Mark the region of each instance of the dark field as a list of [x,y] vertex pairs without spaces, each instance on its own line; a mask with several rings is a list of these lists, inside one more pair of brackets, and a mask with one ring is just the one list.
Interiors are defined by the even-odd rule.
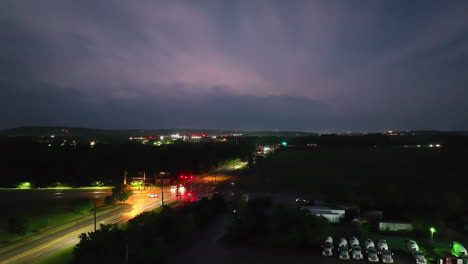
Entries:
[[465,205],[468,201],[466,191],[468,180],[468,151],[464,149],[443,149],[387,147],[383,148],[318,148],[309,150],[301,149],[287,149],[273,153],[267,158],[258,160],[256,165],[248,175],[244,178],[242,183],[246,189],[276,192],[308,193],[326,200],[358,203],[365,208],[377,208],[384,207],[388,210],[395,209],[413,214],[441,214],[445,216],[460,215],[466,209]]
[[[3,212],[0,221],[0,247],[8,246],[12,242],[19,240],[60,225],[65,224],[78,218],[85,216],[90,215],[93,206],[91,200],[95,200],[98,206],[103,205],[104,197],[111,194],[111,191],[107,190],[77,191],[63,190],[20,190],[0,191],[0,205]],[[16,232],[9,231],[9,221],[17,223]]]

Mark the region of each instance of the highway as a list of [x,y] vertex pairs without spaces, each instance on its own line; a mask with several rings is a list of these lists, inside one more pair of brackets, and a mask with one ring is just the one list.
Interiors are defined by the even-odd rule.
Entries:
[[[94,217],[75,224],[59,231],[51,233],[35,239],[24,244],[21,244],[0,254],[0,263],[33,263],[43,258],[74,245],[79,242],[78,236],[82,233],[94,231]],[[123,223],[143,212],[153,210],[161,205],[160,197],[156,198],[150,198],[146,195],[150,192],[157,192],[154,190],[152,191],[146,190],[135,193],[129,200],[130,206],[123,206],[107,213],[97,216],[97,228],[101,224],[108,224]],[[169,187],[164,188],[164,201],[167,203],[175,200],[177,198],[171,192]]]
[[[41,236],[25,243],[20,243],[4,252],[0,253],[0,263],[9,264],[32,263],[77,244],[79,240],[78,236],[82,233],[85,233],[94,231],[94,217],[74,224],[63,229],[52,233]],[[123,223],[143,212],[153,210],[161,205],[161,197],[160,188],[153,190],[134,191],[134,193],[127,202],[130,206],[123,206],[107,213],[97,216],[97,229],[102,224],[110,224]],[[240,162],[220,169],[215,175],[197,175],[194,180],[183,184],[186,191],[182,191],[179,199],[194,201],[208,194],[212,191],[209,187],[229,179],[228,173],[239,168],[245,164]],[[164,187],[164,203],[178,200],[174,190],[169,187]],[[148,193],[156,193],[160,196],[156,198],[148,197]]]

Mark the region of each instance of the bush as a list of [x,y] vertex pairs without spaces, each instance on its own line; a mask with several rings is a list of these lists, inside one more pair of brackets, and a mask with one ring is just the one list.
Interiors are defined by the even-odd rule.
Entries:
[[170,254],[178,253],[195,239],[194,232],[200,230],[211,221],[222,203],[224,204],[223,198],[214,196],[211,200],[205,199],[175,208],[168,207],[164,207],[160,213],[150,212],[145,212],[130,220],[125,231],[117,229],[117,226],[101,226],[100,230],[86,234],[81,234],[79,243],[75,248],[76,263],[123,263],[126,249],[128,251],[129,263],[160,263],[163,258]]

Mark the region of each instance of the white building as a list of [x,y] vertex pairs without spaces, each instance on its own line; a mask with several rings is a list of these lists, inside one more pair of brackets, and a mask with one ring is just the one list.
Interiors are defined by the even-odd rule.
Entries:
[[382,231],[412,231],[414,227],[413,226],[411,223],[398,222],[386,221],[381,221],[383,222],[379,222],[379,230]]
[[322,216],[326,218],[329,222],[334,223],[339,223],[341,218],[342,220],[345,216],[345,210],[339,209],[333,209],[328,207],[322,206],[301,206],[301,209],[306,210],[310,213],[317,216]]

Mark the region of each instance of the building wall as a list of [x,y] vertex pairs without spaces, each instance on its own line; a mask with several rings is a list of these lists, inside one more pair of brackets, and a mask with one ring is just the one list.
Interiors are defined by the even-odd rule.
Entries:
[[413,229],[413,225],[409,223],[388,222],[387,222],[380,222],[379,225],[379,230],[382,231],[412,231]]

